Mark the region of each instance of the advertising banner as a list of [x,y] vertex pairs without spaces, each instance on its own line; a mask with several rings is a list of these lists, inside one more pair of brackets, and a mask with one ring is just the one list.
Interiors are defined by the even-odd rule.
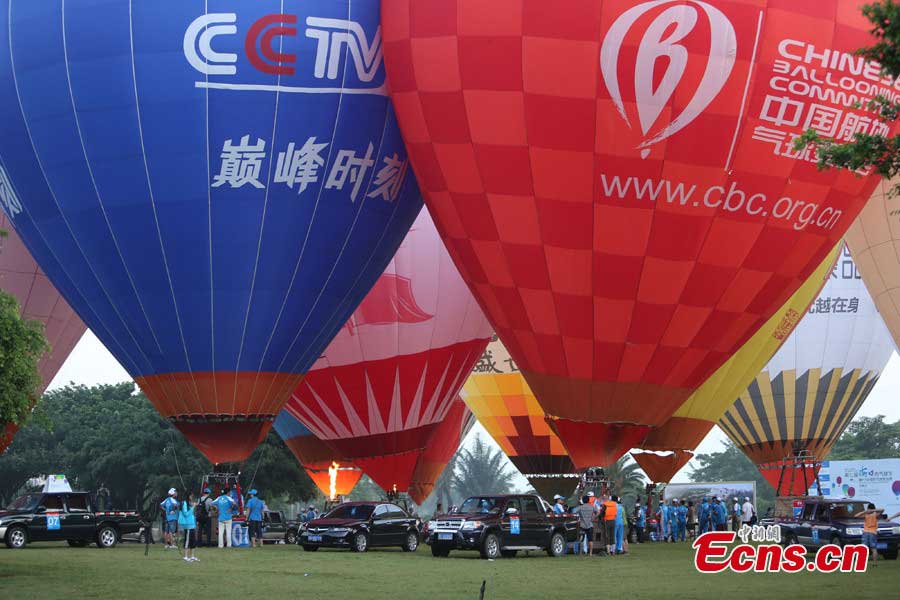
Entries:
[[749,497],[754,506],[756,505],[756,483],[751,481],[743,481],[741,482],[707,482],[685,483],[674,483],[666,485],[664,489],[664,497],[666,501],[676,498],[687,501],[692,501],[696,504],[700,503],[704,496],[711,498],[717,496],[724,500],[738,497],[742,503],[745,497]]
[[[851,498],[871,502],[879,508],[884,508],[888,515],[900,511],[900,458],[851,461],[823,461],[820,473],[820,480],[823,496],[835,498]],[[816,493],[814,486],[810,491],[811,495]]]

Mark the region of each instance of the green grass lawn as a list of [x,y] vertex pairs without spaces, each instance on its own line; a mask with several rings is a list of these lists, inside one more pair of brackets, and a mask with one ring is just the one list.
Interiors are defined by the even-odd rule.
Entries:
[[67,598],[146,598],[179,600],[190,598],[332,598],[336,600],[359,598],[422,599],[476,599],[483,579],[487,581],[486,599],[605,597],[629,599],[651,597],[764,599],[900,597],[900,561],[884,561],[866,574],[726,574],[701,576],[693,570],[693,552],[688,545],[648,544],[633,547],[630,556],[585,558],[569,556],[555,560],[541,554],[487,562],[470,552],[453,553],[448,559],[434,559],[425,545],[414,555],[391,549],[371,551],[363,555],[329,549],[310,554],[292,546],[268,546],[262,549],[198,549],[199,563],[185,564],[174,550],[164,550],[158,543],[145,558],[143,545],[124,544],[106,552],[93,547],[79,549],[57,544],[34,544],[19,552],[0,548],[0,597],[9,600]]

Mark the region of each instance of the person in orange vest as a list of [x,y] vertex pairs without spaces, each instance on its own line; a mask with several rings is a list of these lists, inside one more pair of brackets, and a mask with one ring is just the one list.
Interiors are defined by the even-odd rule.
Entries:
[[615,554],[615,541],[616,517],[618,510],[618,504],[608,496],[604,494],[602,498],[602,510],[601,508],[604,529],[606,548],[607,554],[611,556]]

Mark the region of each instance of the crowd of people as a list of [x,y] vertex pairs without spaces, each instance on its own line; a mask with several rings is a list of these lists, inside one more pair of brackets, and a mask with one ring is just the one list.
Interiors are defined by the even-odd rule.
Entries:
[[691,500],[674,498],[660,501],[653,515],[648,515],[648,507],[638,498],[630,514],[622,507],[622,499],[615,495],[597,497],[594,492],[589,491],[581,498],[578,507],[569,507],[564,497],[558,494],[554,496],[553,512],[557,514],[574,514],[578,520],[579,536],[574,552],[590,556],[594,554],[594,539],[600,537],[604,542],[606,555],[618,555],[626,552],[628,540],[641,544],[651,533],[648,529],[648,518],[656,516],[655,540],[669,543],[684,542],[708,531],[725,531],[729,526],[736,532],[742,525],[752,525],[756,523],[756,510],[748,496],[741,503],[736,496],[731,504],[718,497],[703,497],[698,506]]
[[[180,549],[186,563],[199,561],[193,551],[198,545],[213,546],[214,528],[217,532],[217,548],[233,547],[232,533],[234,516],[240,513],[242,505],[246,518],[250,547],[261,547],[263,543],[263,531],[264,513],[268,509],[265,502],[259,497],[257,489],[251,489],[243,502],[236,488],[225,488],[214,498],[209,487],[205,487],[197,501],[193,492],[186,491],[181,500],[176,489],[170,487],[166,497],[160,504],[161,529],[163,533],[166,549]],[[302,516],[308,520],[315,517],[315,510],[311,506]],[[180,532],[181,540],[176,539]]]

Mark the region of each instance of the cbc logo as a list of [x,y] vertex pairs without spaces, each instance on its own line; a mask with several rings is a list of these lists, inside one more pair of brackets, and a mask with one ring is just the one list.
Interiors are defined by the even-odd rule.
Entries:
[[[625,108],[619,72],[622,45],[638,20],[653,9],[666,7],[643,29],[634,64],[626,66],[623,72],[633,74],[633,91],[639,125],[644,138],[638,146],[645,158],[651,146],[675,134],[696,119],[709,105],[722,89],[730,76],[736,58],[737,44],[735,31],[729,19],[718,9],[703,1],[693,0],[688,4],[681,0],[652,0],[633,7],[623,13],[611,26],[603,42],[600,55],[602,76],[620,116],[632,127],[631,120]],[[707,63],[701,80],[687,106],[662,129],[653,127],[684,76],[690,56],[686,47],[680,43],[693,32],[702,13],[708,23],[710,35]],[[669,59],[660,81],[655,84],[653,76],[660,58]]]
[[[380,26],[370,42],[362,26],[354,21],[328,18],[306,17],[305,37],[316,41],[316,56],[312,72],[316,79],[337,79],[345,48],[354,65],[359,82],[368,83],[373,81],[382,63],[383,55]],[[237,35],[237,13],[213,13],[198,17],[189,26],[184,34],[183,49],[188,63],[203,75],[237,75],[238,54],[216,51],[213,47],[216,37]],[[288,14],[271,14],[262,17],[253,23],[248,30],[244,41],[244,51],[251,65],[262,73],[290,76],[296,73],[297,55],[280,51],[282,43],[281,37],[293,37],[297,35],[297,16]]]

